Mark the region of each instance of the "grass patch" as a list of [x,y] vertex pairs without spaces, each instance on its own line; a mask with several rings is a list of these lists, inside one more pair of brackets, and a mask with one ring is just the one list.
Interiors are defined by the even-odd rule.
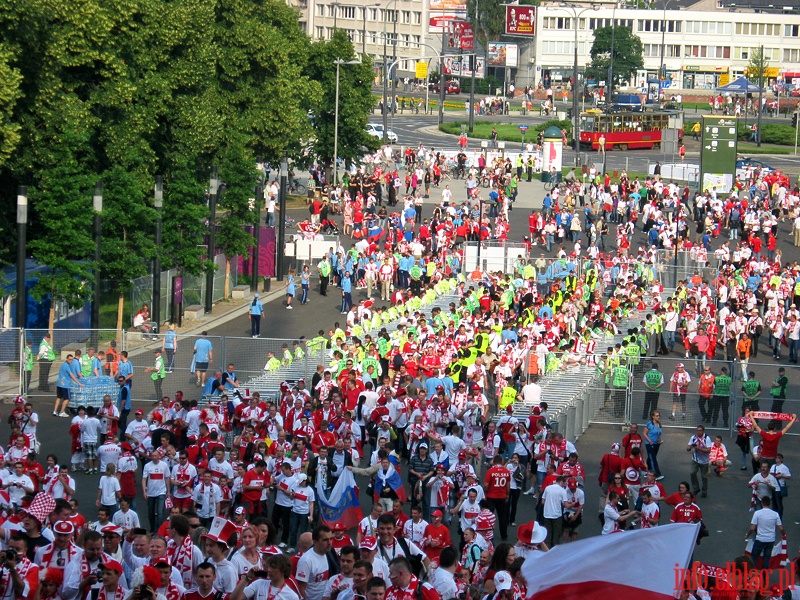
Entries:
[[[637,176],[642,183],[648,176],[647,173],[631,171],[627,173],[630,180],[634,180]],[[583,176],[581,168],[575,168],[575,174],[578,180],[583,180]],[[562,167],[562,178],[566,176],[574,167]],[[542,173],[534,173],[533,178],[535,180],[542,181]],[[610,176],[614,179],[614,171],[612,168],[609,172]],[[585,179],[587,183],[589,179],[588,172]],[[617,173],[617,177],[622,170],[620,168]]]
[[[498,134],[498,140],[516,142],[522,142],[522,136],[517,124],[500,124],[481,122],[475,122],[473,132],[469,137],[481,139],[491,139],[492,128],[495,127]],[[527,141],[536,140],[539,132],[551,126],[555,126],[560,129],[565,128],[569,134],[571,130],[571,123],[568,121],[553,120],[540,124],[530,124],[529,128],[526,132],[525,137]],[[462,130],[462,125],[468,125],[468,121],[457,121],[444,123],[438,127],[442,131],[454,135],[460,135]]]
[[741,154],[749,154],[754,155],[758,154],[785,155],[789,155],[794,153],[793,147],[771,144],[762,144],[759,148],[754,142],[739,142],[737,146],[738,152]]

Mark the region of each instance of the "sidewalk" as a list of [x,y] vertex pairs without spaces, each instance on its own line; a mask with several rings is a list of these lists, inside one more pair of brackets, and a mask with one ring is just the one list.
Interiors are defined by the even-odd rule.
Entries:
[[[211,313],[205,314],[198,319],[183,319],[182,327],[175,327],[179,336],[198,335],[203,332],[234,320],[247,312],[247,306],[252,300],[252,293],[249,298],[221,301],[214,304]],[[160,346],[160,342],[156,344],[151,340],[138,338],[132,335],[127,337],[125,350],[129,353],[130,360],[145,353],[151,353],[156,345]],[[0,402],[4,404],[12,404],[18,392],[17,381],[13,380],[0,385]],[[285,292],[282,286],[273,285],[271,290],[267,292],[259,292],[261,303],[267,304],[284,296]],[[49,380],[51,384],[57,379],[58,370],[55,366],[59,363],[58,359],[53,366]],[[28,396],[39,399],[52,396],[54,394],[41,394],[35,393]],[[37,381],[37,371],[35,367],[32,385]],[[162,322],[162,334],[166,324]],[[61,351],[57,348],[57,356]]]

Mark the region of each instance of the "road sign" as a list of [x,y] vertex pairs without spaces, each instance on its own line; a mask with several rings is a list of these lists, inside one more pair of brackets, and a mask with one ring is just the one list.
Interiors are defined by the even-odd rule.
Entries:
[[428,74],[428,63],[425,61],[418,61],[415,65],[415,75],[417,79],[425,79]]
[[737,152],[737,141],[738,119],[730,117],[712,116],[703,116],[700,170],[701,193],[712,190],[718,193],[728,195],[733,185],[735,175]]
[[519,125],[518,128],[520,131],[524,133],[525,132],[529,129],[529,126],[527,125]]

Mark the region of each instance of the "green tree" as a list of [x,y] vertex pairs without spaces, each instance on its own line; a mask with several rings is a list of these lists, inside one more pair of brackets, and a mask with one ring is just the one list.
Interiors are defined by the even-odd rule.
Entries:
[[[365,131],[374,100],[371,93],[372,61],[366,56],[361,64],[340,65],[339,101],[338,157],[346,163],[357,159],[363,155],[364,149],[375,150],[382,142]],[[313,124],[315,136],[314,153],[325,165],[332,165],[334,153],[336,68],[334,61],[338,59],[352,60],[355,55],[352,43],[344,30],[337,30],[330,41],[320,41],[313,44],[308,69],[311,77],[320,83],[323,90],[313,109]]]
[[41,170],[39,185],[30,192],[31,202],[38,209],[35,227],[41,234],[29,244],[34,256],[46,269],[31,290],[33,298],[41,302],[48,294],[51,300],[48,329],[53,330],[56,303],[61,301],[73,308],[81,307],[91,295],[94,243],[91,231],[93,222],[92,197],[96,179],[83,168],[81,158],[90,150],[88,137],[67,130],[52,147],[53,165]]
[[22,80],[22,76],[18,69],[14,68],[11,63],[13,58],[11,51],[0,43],[0,167],[7,161],[19,142],[20,138],[20,127],[14,118],[14,109],[17,101],[21,96],[20,85]]
[[594,29],[594,39],[590,53],[592,61],[587,69],[587,78],[594,78],[598,80],[607,80],[609,67],[612,66],[612,30],[614,39],[613,56],[613,82],[609,82],[609,87],[613,90],[622,81],[630,80],[636,70],[644,68],[642,40],[633,33],[631,28],[619,26],[613,28],[610,26]]
[[750,53],[750,57],[748,65],[745,71],[746,77],[753,83],[762,87],[768,79],[767,75],[769,67],[769,60],[767,60],[763,47],[751,48]]

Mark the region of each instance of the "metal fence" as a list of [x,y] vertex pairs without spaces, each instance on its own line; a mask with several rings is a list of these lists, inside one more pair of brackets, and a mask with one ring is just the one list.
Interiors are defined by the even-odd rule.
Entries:
[[[152,307],[153,293],[153,274],[131,280],[130,308],[132,316],[145,304]],[[189,306],[204,304],[206,283],[206,274],[194,275],[183,273],[183,303],[184,309]],[[162,316],[168,315],[172,302],[172,279],[180,274],[176,268],[161,272],[161,298]],[[226,256],[222,254],[216,256],[214,261],[216,266],[214,278],[213,302],[218,302],[224,298],[224,289],[226,273]],[[231,261],[229,292],[238,284],[238,261],[235,256]]]
[[719,274],[718,261],[711,256],[708,263],[699,263],[693,259],[691,254],[685,251],[657,250],[657,261],[655,266],[657,278],[665,288],[676,288],[679,281],[684,281],[698,275],[710,285]]
[[[477,269],[483,272],[490,272],[501,271],[508,274],[515,273],[516,268],[520,261],[534,260],[534,264],[545,263],[544,270],[550,280],[565,276],[571,269],[579,277],[583,271],[583,261],[579,259],[570,259],[570,260],[547,257],[542,253],[537,252],[538,248],[532,247],[530,253],[525,245],[494,241],[486,241],[482,242],[465,242],[463,271],[468,274]],[[534,259],[535,254],[543,254],[540,258]]]
[[[666,427],[694,427],[702,423],[707,429],[734,432],[737,419],[743,415],[743,403],[748,400],[743,391],[743,370],[741,360],[726,361],[724,349],[718,347],[714,361],[697,357],[661,356],[641,359],[639,366],[634,368],[630,384],[626,389],[617,390],[599,380],[594,384],[590,400],[592,421],[618,424],[634,422],[643,423],[647,421],[652,410],[659,409],[662,425]],[[744,364],[749,379],[754,379],[760,383],[761,390],[752,409],[774,412],[798,413],[800,409],[800,366],[775,362],[757,362],[759,358],[755,357]],[[709,399],[701,397],[698,391],[700,376],[707,366],[715,376],[720,375],[724,367],[732,380],[729,396],[713,396]],[[671,391],[670,379],[676,371],[678,364],[683,364],[691,379],[685,396],[679,396]],[[644,383],[644,376],[654,363],[663,375],[665,383],[658,394],[649,393]],[[789,381],[785,400],[774,398],[770,392],[782,366]],[[764,339],[761,344],[761,350],[769,352]]]
[[25,389],[27,382],[27,378],[24,373],[23,330],[18,328],[9,328],[0,330],[0,386],[11,386],[15,384],[19,390]]

